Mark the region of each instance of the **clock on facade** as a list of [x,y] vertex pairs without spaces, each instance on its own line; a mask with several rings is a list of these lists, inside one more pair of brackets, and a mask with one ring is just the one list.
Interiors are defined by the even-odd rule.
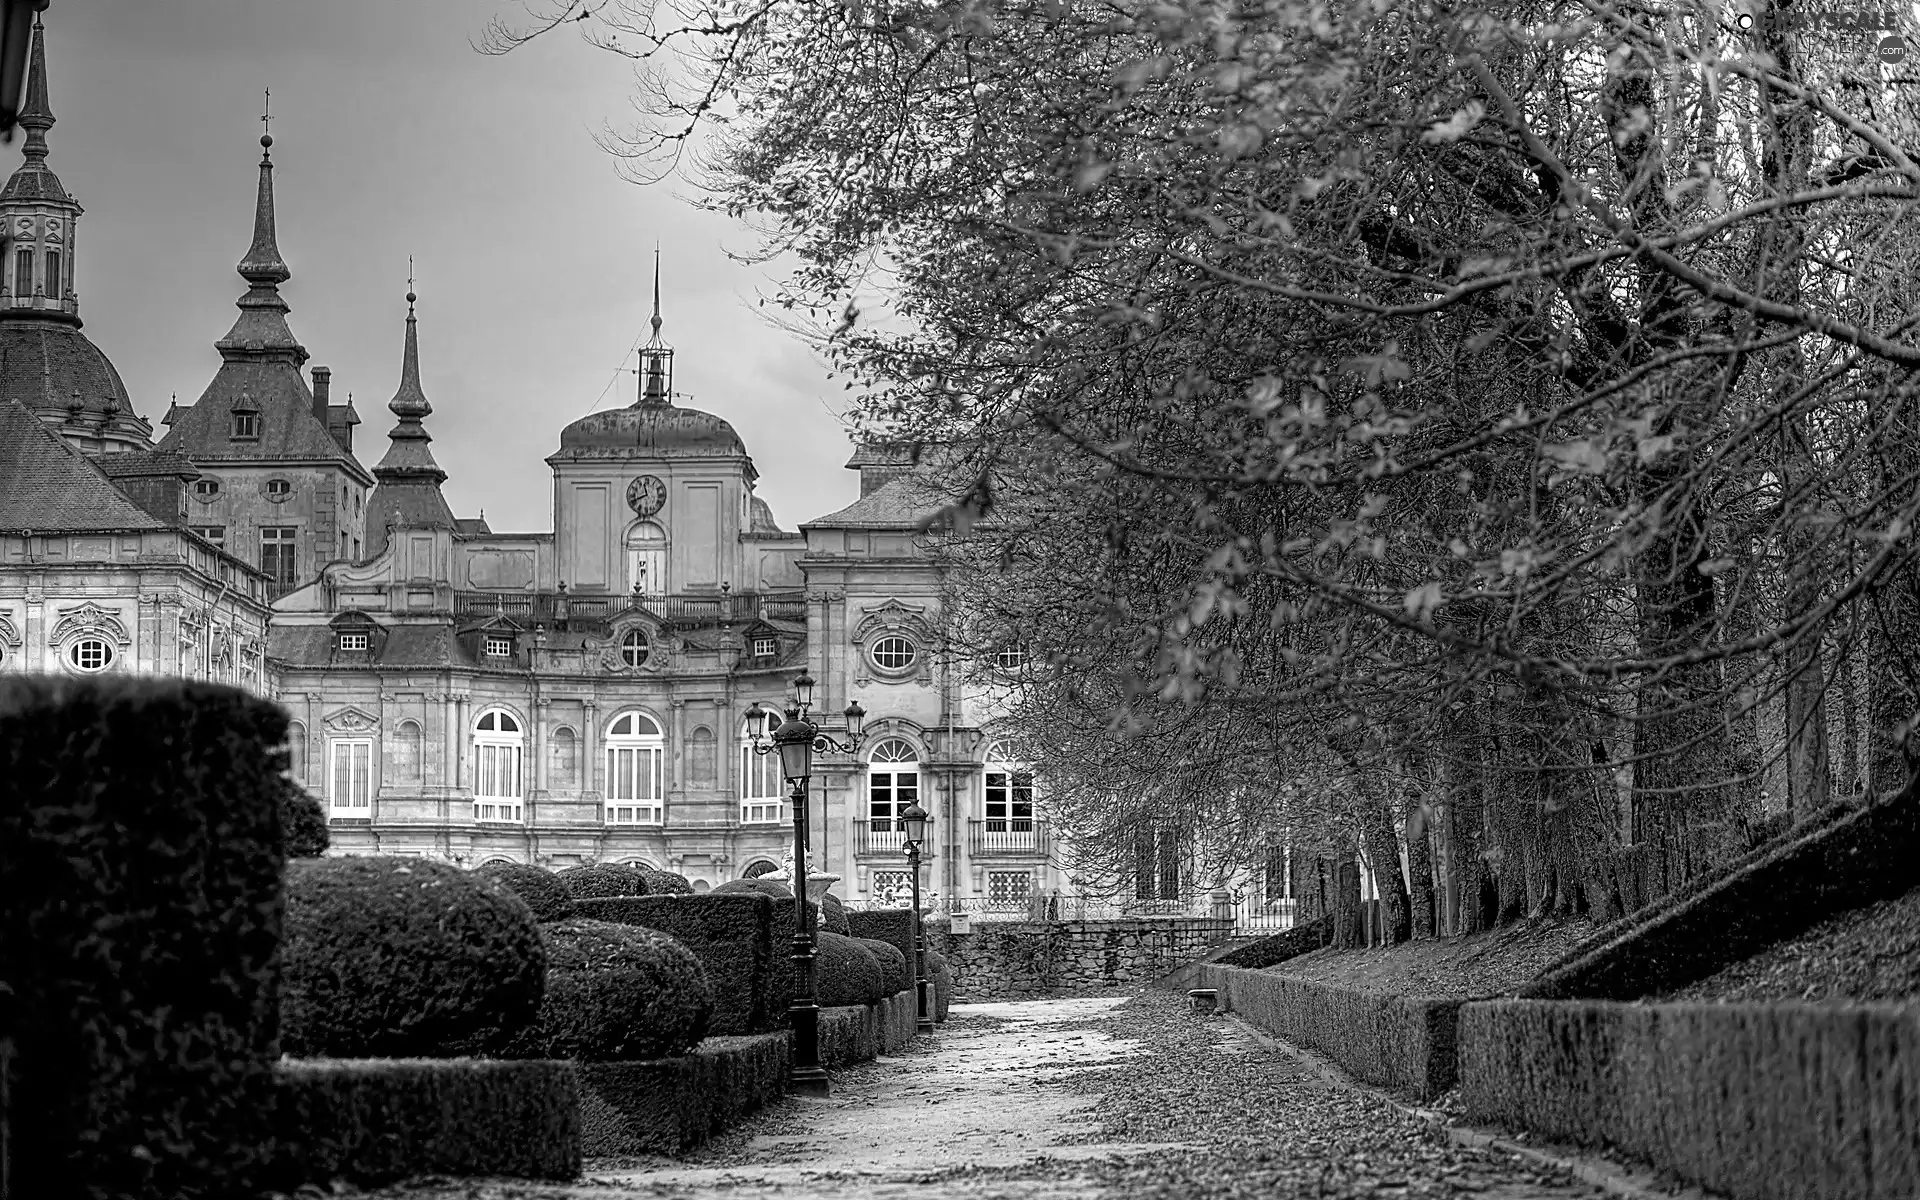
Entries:
[[650,516],[662,509],[666,496],[665,484],[655,476],[644,475],[631,482],[627,490],[627,500],[631,508],[640,516]]

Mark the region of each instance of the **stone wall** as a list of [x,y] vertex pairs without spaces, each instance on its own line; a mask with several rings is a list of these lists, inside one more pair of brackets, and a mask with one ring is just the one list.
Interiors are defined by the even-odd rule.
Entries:
[[930,920],[927,926],[928,947],[946,956],[954,975],[954,1000],[961,1002],[1099,993],[1111,989],[1147,985],[1170,970],[1203,955],[1230,936],[1233,926],[1231,919],[1186,917],[1060,922],[975,922],[970,933],[954,935],[944,920]]

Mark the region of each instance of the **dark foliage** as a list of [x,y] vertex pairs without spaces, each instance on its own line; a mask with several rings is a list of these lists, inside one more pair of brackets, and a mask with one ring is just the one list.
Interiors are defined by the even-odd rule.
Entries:
[[[722,895],[717,892],[702,896],[657,896],[595,899],[580,902],[580,916],[640,926],[667,933],[697,955],[706,971],[715,1001],[709,1031],[722,1036],[765,1032],[785,1025],[786,1001],[774,1004],[775,957],[786,958],[791,946],[773,942],[773,911],[777,902],[763,896],[737,893]],[[786,906],[791,923],[791,899]]]
[[646,887],[646,895],[693,895],[694,891],[691,882],[683,876],[676,873],[641,866],[639,870]]
[[287,760],[285,711],[234,688],[172,680],[12,678],[0,680],[0,889],[0,1037],[12,1041],[11,1103],[5,1116],[11,1195],[46,1200],[86,1197],[218,1198],[246,1192],[267,1166],[280,982],[276,950],[281,936],[283,847],[279,806]]
[[1331,938],[1331,917],[1322,917],[1238,948],[1213,960],[1222,965],[1254,969],[1269,967],[1326,946]]
[[929,950],[927,954],[927,973],[933,991],[934,1019],[939,1022],[947,1021],[953,997],[954,980],[950,964],[946,958]]
[[828,932],[817,932],[816,938],[815,974],[817,1002],[822,1008],[874,1004],[888,994],[881,966],[864,944],[852,938]]
[[280,1187],[289,1189],[343,1179],[359,1184],[376,1184],[418,1175],[500,1176],[561,1180],[577,1178],[581,1167],[579,1080],[573,1063],[362,1059],[289,1061],[279,1066],[276,1120],[281,1131]]
[[855,942],[864,947],[873,957],[881,969],[885,994],[890,995],[913,989],[915,983],[914,966],[899,949],[888,942],[870,938],[853,938]]
[[630,864],[601,863],[570,867],[558,872],[556,877],[574,899],[647,895],[648,889],[640,867]]
[[758,878],[749,878],[725,882],[713,888],[711,894],[727,894],[744,893],[764,895],[777,899],[783,898],[791,902],[793,898],[793,891],[783,882]]
[[518,896],[526,903],[538,922],[563,920],[576,915],[577,907],[573,896],[555,873],[533,865],[494,861],[476,869],[476,876],[493,881]]
[[513,893],[451,865],[420,858],[350,857],[300,861],[289,865],[283,1042],[288,1053],[304,1056],[434,1057],[489,1051],[530,1021],[541,1004],[547,959],[531,909]]
[[823,894],[819,899],[820,928],[846,936],[855,936],[850,925],[848,911],[839,897],[829,892]]
[[851,936],[887,941],[910,959],[914,953],[913,914],[910,909],[882,909],[849,913]]
[[638,926],[581,918],[541,926],[548,950],[546,996],[534,1021],[501,1050],[504,1057],[520,1058],[567,1058],[592,1061],[652,1059],[684,1054],[706,1035],[713,1006],[712,990],[698,956],[666,934]]
[[586,1154],[597,1156],[675,1153],[698,1144],[784,1092],[791,1061],[791,1039],[782,1033],[705,1039],[691,1055],[644,1061],[582,1064],[582,1140]]
[[312,795],[289,777],[283,775],[279,782],[281,823],[286,857],[291,858],[315,858],[323,856],[329,847],[330,838],[325,807],[320,799]]

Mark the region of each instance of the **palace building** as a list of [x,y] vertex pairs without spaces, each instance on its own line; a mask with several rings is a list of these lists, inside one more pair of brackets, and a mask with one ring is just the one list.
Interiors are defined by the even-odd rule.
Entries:
[[685,874],[701,889],[779,864],[791,845],[791,816],[774,756],[757,754],[745,735],[751,707],[785,708],[802,673],[817,681],[815,713],[831,731],[851,700],[869,714],[858,754],[815,756],[812,855],[847,900],[879,898],[905,880],[899,814],[917,801],[936,819],[928,883],[945,900],[1015,911],[1063,882],[1029,766],[995,731],[979,672],[948,660],[945,587],[922,526],[937,506],[916,471],[886,452],[856,450],[862,496],[848,507],[785,530],[759,496],[749,448],[725,418],[678,404],[673,349],[662,340],[657,263],[652,324],[632,404],[591,414],[556,431],[553,530],[503,533],[453,512],[441,491],[448,475],[433,453],[415,294],[409,292],[386,445],[354,447],[359,414],[330,400],[329,375],[292,334],[280,288],[292,275],[277,246],[270,137],[263,137],[252,238],[238,268],[246,287],[214,377],[194,404],[169,406],[158,446],[109,360],[80,333],[74,234],[81,211],[46,165],[49,111],[42,33],[35,27],[23,163],[0,196],[15,251],[0,267],[0,670],[182,674],[235,682],[275,696],[292,714],[292,772],[330,811],[334,852],[427,855],[474,866],[501,859],[559,866],[598,861],[640,862]]

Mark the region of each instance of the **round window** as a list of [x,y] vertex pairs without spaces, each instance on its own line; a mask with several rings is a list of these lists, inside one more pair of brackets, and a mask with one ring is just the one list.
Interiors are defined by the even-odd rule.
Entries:
[[88,637],[74,642],[68,650],[68,660],[76,669],[90,672],[104,670],[113,660],[113,649],[104,639]]
[[904,670],[912,665],[916,656],[916,649],[913,643],[903,636],[890,635],[881,638],[873,645],[872,656],[875,665],[885,670]]
[[269,498],[279,500],[287,498],[291,492],[291,486],[288,480],[282,479],[273,479],[266,482],[266,492]]
[[647,659],[650,649],[645,633],[640,630],[633,630],[625,634],[621,642],[621,658],[626,666],[637,667],[643,664]]

